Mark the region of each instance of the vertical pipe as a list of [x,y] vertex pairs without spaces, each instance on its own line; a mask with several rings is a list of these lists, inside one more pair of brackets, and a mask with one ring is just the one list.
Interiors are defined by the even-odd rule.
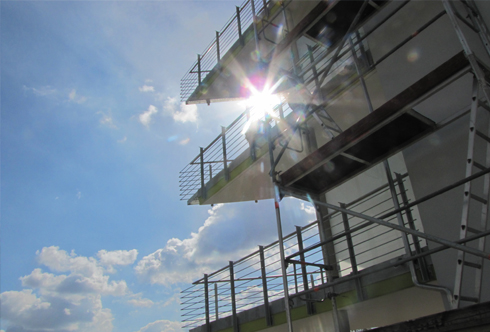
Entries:
[[251,1],[251,5],[253,21],[254,37],[255,41],[255,45],[258,58],[259,59],[260,59],[259,40],[256,23],[257,19],[256,15],[255,8],[254,0],[249,0]]
[[289,292],[287,276],[287,269],[285,260],[284,245],[280,212],[280,207],[279,203],[280,199],[280,193],[279,188],[276,182],[276,175],[273,166],[275,163],[274,159],[273,150],[274,145],[272,141],[271,125],[269,120],[266,124],[269,152],[270,161],[271,167],[271,175],[275,193],[274,197],[274,201],[276,216],[276,220],[278,236],[278,244],[280,256],[284,295],[284,301],[285,305],[286,317],[289,332],[293,332],[293,328],[291,314],[291,310],[289,302]]
[[209,309],[209,305],[208,286],[208,275],[206,274],[204,274],[204,286],[205,306],[205,314],[206,328],[207,332],[210,332],[210,324]]
[[297,272],[297,268],[295,263],[293,263],[294,275],[295,288],[295,292],[297,293],[299,292],[298,287]]
[[216,31],[216,39],[217,55],[217,60],[218,64],[220,60],[220,47],[219,42],[220,32],[218,31]]
[[197,56],[198,72],[198,82],[200,86],[201,84],[201,56],[199,53]]
[[242,34],[241,26],[240,11],[240,7],[236,6],[236,13],[237,23],[239,38],[241,45],[244,46],[244,42]]
[[204,150],[201,146],[200,148],[200,164],[201,182],[201,197],[204,199],[206,199],[205,177],[204,170]]
[[223,166],[225,178],[226,181],[229,181],[229,172],[227,163],[227,159],[226,140],[226,127],[222,126],[222,140],[223,158]]
[[268,298],[268,290],[266,274],[265,259],[264,254],[264,250],[263,246],[259,246],[260,259],[261,263],[261,274],[263,291],[264,305],[265,314],[267,326],[272,326],[272,317],[270,311],[269,303]]
[[[308,281],[306,265],[301,263],[301,269],[303,284],[303,288],[305,291],[309,289],[308,285]],[[304,248],[303,246],[302,231],[300,226],[296,226],[296,230],[298,246],[298,250],[301,252]],[[314,313],[314,309],[311,302],[307,302],[306,305],[308,314],[311,315]],[[304,253],[300,253],[300,261],[303,263],[305,262],[305,257]],[[310,298],[309,294],[305,297],[308,299]]]
[[[286,316],[288,327],[288,332],[293,332],[293,328],[291,314],[291,310],[289,302],[289,293],[287,275],[287,270],[285,262],[284,244],[282,230],[280,211],[279,202],[279,190],[276,183],[274,185],[276,194],[274,203],[275,205],[276,219],[278,235],[278,243],[280,255],[284,294],[284,300],[285,304]],[[272,151],[269,152],[272,154]]]
[[214,283],[214,287],[215,303],[215,320],[217,321],[219,318],[219,313],[218,315],[219,307],[218,290],[218,288],[217,283]]
[[[346,236],[346,240],[348,248],[349,256],[353,275],[354,274],[358,274],[358,270],[357,263],[355,255],[354,247],[351,234],[349,233]],[[359,278],[356,278],[355,284],[356,288],[357,296],[359,301],[363,301],[364,299],[361,282]],[[348,217],[346,213],[344,212],[341,213],[345,232],[349,232],[350,228]],[[340,203],[340,208],[346,209],[346,204]]]
[[231,300],[232,310],[233,328],[234,332],[238,332],[238,325],[236,307],[235,287],[234,276],[234,270],[233,261],[229,261],[230,279],[230,284]]
[[[305,291],[309,289],[308,284],[307,271],[306,266],[305,264],[301,264],[301,270],[303,282],[303,287]],[[303,251],[303,242],[302,238],[301,227],[300,226],[296,226],[296,231],[298,244],[298,248],[300,252]],[[305,262],[305,258],[304,253],[300,253],[300,258],[301,262]]]

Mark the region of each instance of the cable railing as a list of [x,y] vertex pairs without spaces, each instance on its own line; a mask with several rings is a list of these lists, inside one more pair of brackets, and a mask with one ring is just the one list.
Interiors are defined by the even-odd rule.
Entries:
[[[235,316],[241,312],[284,298],[284,292],[278,240],[253,252],[247,256],[199,279],[190,287],[182,292],[182,301],[181,305],[183,328],[193,328],[229,316]],[[406,254],[400,232],[378,225],[371,225],[345,236],[346,228],[353,228],[369,221],[356,217],[348,216],[340,212],[332,212],[323,218],[329,221],[333,237],[340,237],[333,242],[334,250],[328,258],[340,278],[352,275],[381,263],[393,260]],[[318,220],[302,227],[297,226],[296,231],[284,236],[284,255],[289,256],[299,252],[299,248],[304,248],[306,252],[300,255],[300,261],[309,263],[305,266],[293,260],[289,261],[286,274],[290,294],[296,294],[329,282],[329,272],[318,266],[323,266],[326,261],[321,247],[308,250],[320,242]],[[388,185],[383,185],[361,197],[343,205],[353,211],[377,217],[395,209]],[[406,186],[408,174],[402,174],[395,183],[396,197],[405,205],[409,203],[402,197],[413,197]],[[420,228],[421,222],[415,219],[408,220],[409,216],[404,211],[401,216],[407,226],[416,224],[416,229]],[[418,241],[420,246],[425,247],[425,242],[409,237],[410,247],[416,252],[415,241]],[[396,217],[391,217],[385,220],[396,224]]]
[[[205,185],[215,177],[219,178],[222,177],[229,179],[229,170],[232,162],[249,148],[250,143],[243,132],[250,118],[250,114],[254,114],[254,107],[249,107],[240,116],[227,127],[222,127],[222,133],[215,138],[207,147],[200,149],[200,153],[180,172],[179,177],[180,196],[181,200],[189,200],[198,193],[203,197]],[[282,101],[273,111],[263,116],[260,120],[264,120],[266,116],[271,116],[277,119],[282,118],[286,118],[293,112],[286,102]],[[275,126],[274,120],[271,126]]]
[[236,8],[236,13],[231,17],[220,31],[216,31],[216,35],[212,42],[208,45],[202,53],[197,55],[197,59],[181,80],[181,101],[186,102],[192,94],[199,87],[206,77],[219,63],[222,58],[230,49],[235,43],[244,42],[245,33],[253,23],[253,14],[251,1],[254,1],[254,5],[256,16],[260,16],[271,1],[245,0],[241,6]]

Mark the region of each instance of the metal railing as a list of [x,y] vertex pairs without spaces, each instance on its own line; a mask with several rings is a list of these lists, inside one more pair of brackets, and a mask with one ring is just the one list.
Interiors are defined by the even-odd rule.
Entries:
[[236,14],[232,16],[220,31],[216,31],[216,37],[206,48],[202,53],[197,55],[197,59],[181,80],[181,101],[185,103],[192,94],[204,80],[207,75],[214,69],[221,59],[230,49],[237,42],[244,42],[244,35],[248,28],[252,25],[253,21],[252,1],[254,1],[256,16],[260,16],[271,0],[246,0],[240,7],[236,7]]
[[[284,298],[278,240],[235,262],[230,262],[228,266],[206,275],[181,292],[181,305],[183,328],[192,328],[229,316],[236,318],[237,313],[265,304],[264,310],[269,310],[268,303]],[[336,266],[340,277],[351,276],[365,269],[404,255],[404,248],[400,233],[392,229],[376,225],[371,225],[353,233],[348,236],[343,236],[347,227],[354,228],[367,222],[364,220],[346,216],[339,212],[333,212],[326,216],[330,221],[333,237],[340,235],[340,238],[334,241]],[[388,185],[383,185],[362,197],[343,205],[354,211],[375,216],[379,216],[395,210]],[[290,261],[287,273],[289,294],[295,294],[328,282],[326,273],[319,267],[308,265],[304,274],[301,265]],[[284,236],[284,249],[287,256],[297,253],[300,247],[308,249],[320,243],[318,220],[303,227],[297,227],[296,231]],[[315,264],[322,265],[324,261],[321,247],[305,252],[303,260]],[[403,184],[408,174],[404,174],[396,181],[399,200],[408,204],[404,197],[409,193]],[[410,238],[410,244],[413,252],[426,245],[424,240]],[[404,211],[403,216],[407,226],[420,227],[420,221],[412,219]],[[396,224],[396,216],[385,220]],[[270,317],[270,312],[266,312],[266,317]]]
[[[227,181],[229,178],[229,167],[232,162],[249,148],[249,144],[243,132],[249,118],[254,112],[254,108],[248,108],[227,127],[222,127],[222,133],[215,138],[206,148],[200,148],[200,153],[179,173],[180,200],[187,200],[191,198],[201,189],[201,197],[205,197],[204,189],[207,182],[217,176],[223,176]],[[270,114],[274,117],[279,118],[286,118],[293,112],[286,102],[282,100],[281,104],[277,105]],[[262,118],[257,120],[264,120],[267,115]]]

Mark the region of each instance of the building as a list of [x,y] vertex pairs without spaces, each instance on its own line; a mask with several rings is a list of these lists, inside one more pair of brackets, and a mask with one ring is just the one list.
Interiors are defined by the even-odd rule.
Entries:
[[[488,236],[488,205],[490,181],[490,39],[487,28],[490,21],[490,1],[267,1],[249,0],[241,5],[181,81],[182,100],[188,103],[210,103],[243,99],[250,99],[250,107],[205,148],[181,172],[181,197],[190,204],[212,204],[274,198],[279,240],[205,276],[182,293],[183,323],[194,331],[349,331],[384,326],[383,331],[435,330],[442,325],[447,331],[466,330],[490,331],[489,305],[490,293],[489,248],[484,239]],[[282,234],[280,208],[284,195],[308,201],[316,207],[318,220],[289,234]],[[398,322],[400,329],[387,327]]]

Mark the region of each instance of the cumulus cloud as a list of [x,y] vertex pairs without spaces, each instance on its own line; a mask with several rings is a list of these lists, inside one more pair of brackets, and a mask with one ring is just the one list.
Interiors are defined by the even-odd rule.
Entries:
[[197,105],[185,105],[185,103],[179,103],[176,97],[168,97],[164,104],[163,108],[165,113],[173,118],[177,122],[183,122],[181,123],[190,122],[197,122],[198,118]]
[[141,87],[139,87],[139,91],[142,92],[154,92],[155,90],[153,86],[150,86],[145,84]]
[[128,250],[120,250],[112,251],[100,250],[97,255],[101,264],[107,267],[107,270],[112,273],[115,272],[113,266],[118,265],[129,265],[134,263],[137,258],[138,253],[139,252],[135,249],[127,251]]
[[[39,268],[34,269],[30,274],[20,278],[24,290],[18,291],[5,291],[0,296],[0,303],[2,310],[2,317],[7,323],[7,331],[51,331],[55,332],[78,331],[84,332],[95,331],[108,332],[113,330],[113,317],[110,309],[103,308],[101,298],[106,295],[117,296],[132,296],[124,280],[109,280],[109,276],[104,274],[105,267],[115,265],[128,265],[136,260],[137,250],[98,251],[99,260],[93,257],[78,256],[73,250],[70,254],[56,246],[46,247],[36,253],[38,262],[50,270],[48,273]],[[136,298],[143,300],[139,294]]]
[[142,124],[148,128],[151,122],[151,119],[152,115],[157,113],[158,111],[156,107],[152,105],[150,105],[147,111],[146,111],[139,115],[139,120]]
[[259,209],[236,209],[232,203],[227,205],[216,205],[208,211],[209,215],[204,224],[196,233],[191,233],[190,237],[183,240],[176,238],[168,240],[166,246],[142,258],[134,268],[137,275],[153,284],[162,284],[167,286],[179,282],[190,282],[194,279],[201,277],[203,273],[207,273],[214,269],[222,267],[229,259],[236,259],[256,249],[258,244],[266,244],[275,240],[276,230],[271,208],[269,216]]
[[164,320],[159,320],[154,322],[150,323],[139,330],[138,332],[164,332],[162,331],[169,332],[181,332],[185,331],[181,328],[181,323],[179,322]]

